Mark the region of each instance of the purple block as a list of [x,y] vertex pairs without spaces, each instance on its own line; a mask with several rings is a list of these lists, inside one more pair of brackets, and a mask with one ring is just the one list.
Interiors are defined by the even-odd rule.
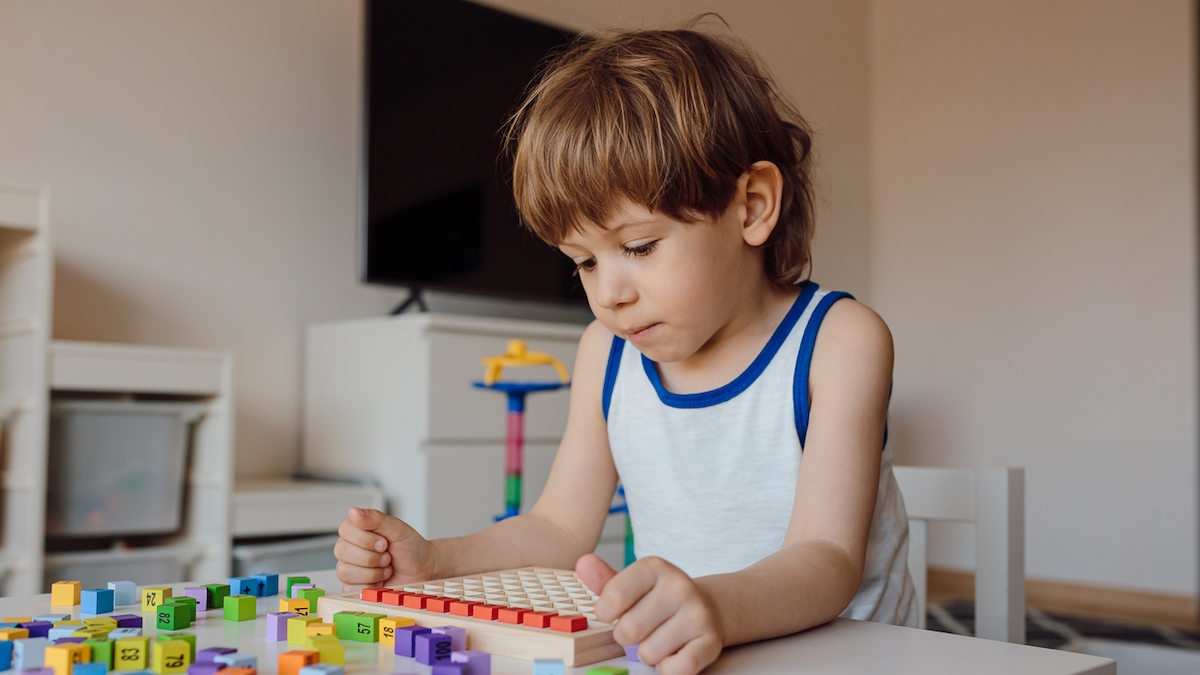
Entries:
[[59,638],[54,641],[54,645],[72,643],[76,644],[80,644],[84,642],[86,638],[80,637],[62,637],[64,638]]
[[415,637],[419,635],[431,633],[430,629],[417,626],[406,626],[395,629],[395,642],[394,653],[400,656],[411,657],[415,656]]
[[430,665],[450,663],[452,650],[450,636],[430,632],[415,636],[415,658],[419,664]]
[[44,667],[36,668],[23,669],[20,671],[21,675],[55,675],[55,672],[52,668]]
[[316,588],[316,585],[312,583],[299,583],[292,585],[292,598],[300,598],[299,591],[303,589],[309,589]]
[[31,638],[38,637],[48,637],[49,631],[53,626],[52,622],[44,621],[38,621],[34,621],[26,622],[19,624],[19,627],[27,629]]
[[466,649],[466,631],[464,628],[452,626],[432,627],[432,633],[447,635],[451,638],[452,651],[458,652]]
[[[197,651],[195,659],[196,663],[213,663],[216,656],[236,652],[237,650],[233,648],[223,647],[212,647]],[[222,664],[217,664],[222,667],[226,667]]]
[[628,660],[633,663],[640,663],[640,659],[638,657],[638,649],[640,642],[623,647]]
[[225,668],[225,665],[211,662],[197,662],[188,666],[187,675],[213,675],[221,669]]
[[207,611],[208,589],[203,587],[184,587],[184,595],[196,599],[196,612],[198,613]]
[[143,624],[142,617],[138,615],[127,614],[111,616],[111,618],[117,621],[117,626],[121,628],[142,628]]
[[451,663],[437,663],[432,666],[431,675],[465,675],[465,672],[463,664]]
[[274,612],[267,614],[267,621],[266,636],[268,641],[283,641],[287,639],[287,622],[289,619],[299,617],[299,614],[290,612]]
[[485,652],[474,650],[458,650],[451,653],[451,662],[463,665],[463,675],[491,675],[491,669],[490,654]]

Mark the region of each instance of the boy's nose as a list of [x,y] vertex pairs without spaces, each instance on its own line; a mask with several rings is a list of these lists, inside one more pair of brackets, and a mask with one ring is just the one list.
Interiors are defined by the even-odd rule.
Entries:
[[636,291],[625,275],[615,271],[598,271],[597,275],[596,294],[595,302],[603,309],[611,310],[630,303],[637,299]]

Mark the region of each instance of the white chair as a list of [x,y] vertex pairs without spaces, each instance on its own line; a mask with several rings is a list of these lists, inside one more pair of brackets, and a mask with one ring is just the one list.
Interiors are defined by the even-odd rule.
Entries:
[[920,613],[919,626],[925,628],[927,579],[927,525],[929,521],[969,522],[975,525],[976,559],[975,582],[975,632],[977,637],[1023,644],[1025,640],[1024,513],[1024,472],[1022,468],[951,469],[896,466],[894,473],[903,496],[909,520],[909,541],[908,564],[916,589]]

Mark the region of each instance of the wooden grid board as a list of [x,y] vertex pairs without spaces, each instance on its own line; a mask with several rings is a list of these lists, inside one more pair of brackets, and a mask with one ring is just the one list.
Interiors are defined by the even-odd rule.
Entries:
[[[587,628],[570,633],[473,617],[366,600],[359,594],[326,596],[319,599],[317,615],[329,622],[338,611],[364,611],[410,618],[423,627],[458,626],[467,630],[467,647],[496,655],[527,659],[543,658],[560,659],[568,666],[580,666],[623,655],[623,649],[612,639],[612,625],[596,621],[592,611],[597,598],[578,578],[573,571],[536,567],[529,567],[418,583],[392,589],[403,593],[472,602],[587,619]],[[445,603],[433,603],[442,609]]]

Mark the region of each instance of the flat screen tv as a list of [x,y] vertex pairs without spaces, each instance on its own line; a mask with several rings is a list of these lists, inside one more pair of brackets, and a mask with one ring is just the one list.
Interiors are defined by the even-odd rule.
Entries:
[[547,56],[576,37],[571,32],[462,0],[367,0],[365,18],[364,154],[361,178],[359,275],[364,282],[457,292],[575,304],[586,302],[571,261],[521,227],[511,194],[510,168],[502,153],[502,128]]

